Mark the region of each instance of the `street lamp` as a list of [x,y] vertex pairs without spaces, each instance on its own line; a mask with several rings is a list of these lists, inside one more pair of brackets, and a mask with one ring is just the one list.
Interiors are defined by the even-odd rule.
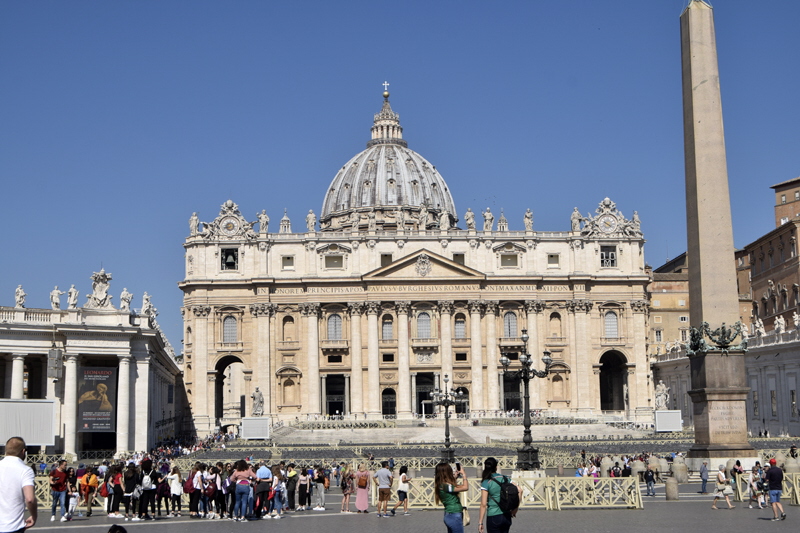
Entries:
[[449,377],[446,373],[443,378],[444,384],[444,390],[440,391],[438,388],[429,393],[433,404],[444,407],[445,411],[445,446],[441,451],[442,461],[449,463],[454,462],[454,450],[450,448],[449,411],[450,407],[463,403],[466,399],[462,390],[456,391],[448,390]]
[[523,328],[521,338],[524,345],[523,353],[519,355],[519,361],[522,365],[521,369],[513,371],[509,370],[510,360],[506,354],[502,354],[500,360],[504,374],[510,377],[518,377],[523,381],[524,387],[523,422],[524,427],[523,444],[522,448],[518,449],[518,455],[517,470],[523,470],[539,469],[538,450],[532,447],[530,407],[529,402],[529,382],[532,377],[544,378],[548,375],[552,362],[551,351],[544,350],[542,360],[546,368],[540,371],[532,368],[533,357],[527,353],[527,345],[529,338],[527,330]]

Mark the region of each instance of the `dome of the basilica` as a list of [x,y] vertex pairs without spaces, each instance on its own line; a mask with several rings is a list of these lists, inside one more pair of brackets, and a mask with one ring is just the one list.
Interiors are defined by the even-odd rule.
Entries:
[[397,229],[420,228],[420,213],[425,217],[424,226],[428,228],[446,224],[448,228],[458,220],[454,203],[446,183],[434,166],[419,154],[409,149],[403,137],[398,114],[392,111],[386,91],[382,110],[374,116],[371,139],[367,144],[367,149],[356,155],[341,168],[330,185],[323,203],[320,221],[322,230],[339,230],[361,226],[365,226],[369,229]]

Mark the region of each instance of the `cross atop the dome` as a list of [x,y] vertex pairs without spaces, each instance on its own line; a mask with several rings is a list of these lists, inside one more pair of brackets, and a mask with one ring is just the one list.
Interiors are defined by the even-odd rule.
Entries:
[[381,84],[384,86],[384,90],[387,91],[388,91],[388,87],[390,84],[386,81],[383,82],[385,83]]

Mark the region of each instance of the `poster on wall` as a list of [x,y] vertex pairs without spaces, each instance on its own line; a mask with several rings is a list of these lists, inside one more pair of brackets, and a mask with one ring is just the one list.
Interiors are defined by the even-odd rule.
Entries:
[[112,367],[83,367],[79,369],[78,412],[78,432],[114,432],[116,416],[116,388],[117,382],[116,377],[117,369]]

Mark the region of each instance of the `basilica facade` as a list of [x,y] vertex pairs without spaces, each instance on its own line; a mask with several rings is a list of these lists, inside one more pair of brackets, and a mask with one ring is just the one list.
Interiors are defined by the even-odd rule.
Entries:
[[365,419],[385,417],[410,418],[433,413],[429,392],[447,387],[460,390],[468,400],[457,408],[467,416],[491,416],[521,407],[521,382],[504,374],[500,359],[505,354],[516,368],[521,354],[531,354],[539,369],[543,352],[550,352],[553,360],[548,377],[531,381],[532,408],[587,415],[608,412],[630,415],[652,411],[652,387],[646,347],[648,277],[643,258],[644,242],[636,212],[630,220],[606,197],[591,214],[565,213],[562,230],[534,231],[532,212],[520,213],[525,230],[509,231],[505,215],[469,208],[460,221],[449,187],[434,165],[407,147],[400,121],[385,92],[382,109],[375,116],[368,146],[340,169],[324,194],[320,216],[309,210],[299,232],[286,213],[272,232],[265,211],[250,223],[231,199],[223,203],[216,219],[204,223],[193,213],[185,245],[186,275],[180,286],[184,293],[184,378],[189,405],[198,435],[217,427],[237,425],[255,410],[273,418],[290,420],[329,415]]

